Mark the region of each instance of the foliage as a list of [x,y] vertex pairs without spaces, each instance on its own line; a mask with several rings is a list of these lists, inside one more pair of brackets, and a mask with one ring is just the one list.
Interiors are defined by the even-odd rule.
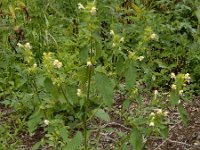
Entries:
[[[30,135],[34,135],[38,128],[42,128],[45,133],[44,142],[40,142],[35,145],[35,149],[45,144],[54,148],[69,149],[91,149],[99,146],[97,140],[94,147],[87,141],[91,135],[92,129],[88,124],[97,118],[107,123],[113,118],[109,113],[112,109],[115,92],[119,91],[128,96],[123,102],[123,107],[120,114],[124,124],[132,127],[131,132],[122,136],[119,142],[113,143],[116,148],[128,149],[127,142],[136,150],[145,148],[145,141],[152,135],[166,137],[168,133],[167,110],[171,107],[177,108],[184,123],[187,124],[188,115],[183,105],[184,101],[192,95],[198,93],[200,80],[199,67],[200,57],[199,53],[200,9],[198,0],[192,2],[188,0],[173,1],[169,0],[134,0],[127,1],[117,0],[113,1],[103,0],[89,1],[83,0],[75,1],[50,0],[46,1],[34,0],[16,1],[0,0],[0,13],[1,20],[0,27],[0,41],[1,45],[0,50],[0,97],[1,103],[13,109],[21,119],[25,120],[26,130]],[[131,110],[130,105],[134,102],[138,104],[136,110]],[[147,97],[150,101],[148,105],[145,101]],[[3,142],[4,150],[8,144]],[[8,141],[13,142],[8,136]]]

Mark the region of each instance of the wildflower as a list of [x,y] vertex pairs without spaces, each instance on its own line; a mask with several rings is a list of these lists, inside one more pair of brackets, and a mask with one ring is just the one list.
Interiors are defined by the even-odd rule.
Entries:
[[110,35],[114,36],[115,34],[113,30],[110,30]]
[[90,12],[92,16],[95,16],[96,14],[96,7],[92,7]]
[[120,42],[124,42],[124,37],[121,37],[120,40]]
[[189,73],[186,73],[184,77],[184,78],[186,82],[190,82],[191,78]]
[[77,96],[80,97],[81,95],[81,89],[77,89]]
[[153,33],[150,35],[150,39],[153,40],[158,41],[159,38],[157,34]]
[[24,48],[28,49],[32,49],[32,45],[31,47],[30,43],[25,43]]
[[166,116],[170,113],[168,111],[164,111],[163,115]]
[[160,115],[163,113],[162,110],[163,109],[156,109],[156,113]]
[[155,116],[155,113],[153,112],[151,112],[150,116]]
[[86,8],[80,3],[78,3],[78,9],[80,10],[84,10]]
[[45,119],[44,122],[45,125],[48,126],[50,121]]
[[158,90],[154,90],[154,95],[157,96],[158,94]]
[[183,90],[180,90],[179,93],[179,95],[183,95]]
[[170,77],[173,79],[177,78],[176,77],[175,73],[171,73]]
[[140,61],[142,61],[144,58],[144,56],[139,56],[138,59]]
[[62,62],[60,62],[60,61],[56,59],[57,60],[54,60],[53,65],[55,68],[59,68],[58,69],[62,67]]
[[36,68],[37,66],[37,64],[35,62],[33,65],[33,68]]
[[17,45],[20,49],[21,48],[25,46],[20,43],[17,43]]
[[181,100],[178,100],[178,104],[182,103],[181,102]]
[[91,61],[87,61],[87,66],[89,67],[93,66],[92,65]]
[[150,126],[154,127],[155,125],[155,124],[152,120],[149,124],[149,126]]
[[171,88],[174,90],[176,90],[176,85],[174,84],[172,84]]

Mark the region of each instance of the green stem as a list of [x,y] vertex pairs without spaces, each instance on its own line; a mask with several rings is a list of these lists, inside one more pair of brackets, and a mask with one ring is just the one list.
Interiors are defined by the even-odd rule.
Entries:
[[84,107],[85,105],[84,120],[84,150],[87,150],[87,119],[88,107],[88,103],[90,95],[90,90],[91,76],[91,66],[88,66],[87,70],[88,68],[88,78],[87,93],[87,98],[86,96]]

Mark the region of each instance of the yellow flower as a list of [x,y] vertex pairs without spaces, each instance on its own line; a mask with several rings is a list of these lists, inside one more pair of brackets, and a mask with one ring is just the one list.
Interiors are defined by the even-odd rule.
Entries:
[[78,3],[78,9],[80,10],[84,10],[86,8],[80,3]]
[[142,61],[144,58],[144,56],[139,56],[138,59],[140,61]]
[[25,43],[24,48],[26,49],[30,49],[28,50],[32,49],[32,45],[31,47],[30,43]]
[[163,109],[156,109],[156,113],[160,115],[163,113],[162,110]]
[[155,124],[152,120],[149,124],[149,126],[150,126],[154,127],[155,125]]
[[184,78],[186,82],[190,82],[191,78],[189,73],[186,73],[184,76]]
[[96,14],[96,7],[92,7],[90,12],[92,16],[95,16]]
[[157,34],[153,33],[150,35],[150,39],[153,40],[158,41],[159,38]]
[[45,119],[44,122],[45,125],[48,126],[50,122],[50,121]]
[[175,73],[171,73],[170,77],[173,79],[177,78],[176,77]]
[[81,93],[81,89],[77,89],[77,96],[80,97],[82,92]]
[[60,61],[56,59],[57,60],[54,60],[53,64],[54,68],[58,68],[58,69],[62,67],[62,62],[60,62]]
[[87,61],[87,66],[89,67],[93,66],[92,65],[91,61]]
[[176,90],[176,85],[174,84],[170,87],[174,90]]
[[183,90],[180,90],[179,93],[179,95],[182,95],[183,94]]
[[115,34],[113,30],[110,30],[110,35],[114,36]]
[[21,48],[25,46],[20,43],[17,43],[17,45],[20,49]]

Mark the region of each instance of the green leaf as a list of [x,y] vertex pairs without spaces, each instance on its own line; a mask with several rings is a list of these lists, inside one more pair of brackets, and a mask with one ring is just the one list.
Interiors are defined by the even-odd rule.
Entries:
[[188,118],[188,114],[186,110],[183,106],[179,106],[178,109],[182,120],[185,126],[186,124],[187,126]]
[[172,105],[177,105],[178,104],[179,96],[178,90],[173,90],[170,94],[170,101]]
[[28,130],[30,134],[36,130],[34,129],[36,129],[38,124],[41,122],[41,117],[42,119],[43,115],[40,111],[41,110],[37,110],[34,114],[30,116],[28,123]]
[[34,146],[30,149],[33,150],[38,150],[41,146],[45,144],[44,141],[45,140],[42,140],[40,141],[33,145]]
[[128,99],[124,101],[123,104],[123,108],[122,106],[123,110],[124,110],[128,109],[130,104],[130,100]]
[[95,82],[97,90],[99,93],[103,98],[104,103],[109,107],[111,107],[111,106],[113,103],[113,83],[111,81],[105,74],[96,72],[95,79],[96,82]]
[[50,78],[46,78],[44,81],[44,85],[47,91],[48,92],[52,92],[53,88],[53,84],[51,79]]
[[64,147],[63,150],[77,150],[81,145],[83,137],[81,132],[79,130],[76,135],[74,137],[67,145],[67,146]]
[[198,21],[199,24],[200,22],[200,9],[196,10],[195,14],[196,14]]
[[128,148],[127,144],[124,143],[121,148],[121,150],[128,150]]
[[165,125],[159,124],[161,125],[158,125],[159,130],[158,131],[163,138],[167,138],[169,132],[167,131],[169,131],[167,126]]
[[127,70],[125,74],[125,79],[126,87],[128,90],[134,87],[136,82],[137,72],[136,68],[133,63],[130,63]]
[[89,50],[88,46],[85,46],[81,48],[80,51],[79,56],[81,61],[84,62],[85,62],[88,57],[88,50]]
[[134,149],[135,150],[142,150],[143,146],[143,140],[141,132],[136,128],[134,128],[131,133],[130,138],[130,142]]
[[100,119],[104,120],[105,121],[110,121],[110,117],[109,117],[108,113],[107,113],[102,109],[94,109],[93,112],[94,113],[96,114],[94,115]]
[[66,127],[63,127],[59,129],[60,135],[65,143],[66,140],[67,142],[68,136],[68,131]]
[[65,89],[66,96],[68,100],[70,103],[70,104],[74,105],[73,104],[77,103],[77,97],[76,90],[75,86],[67,86]]

